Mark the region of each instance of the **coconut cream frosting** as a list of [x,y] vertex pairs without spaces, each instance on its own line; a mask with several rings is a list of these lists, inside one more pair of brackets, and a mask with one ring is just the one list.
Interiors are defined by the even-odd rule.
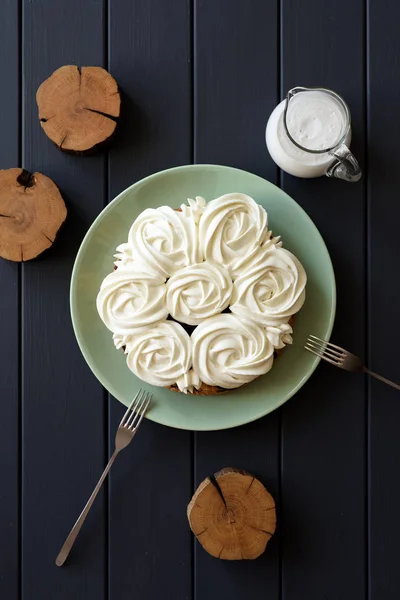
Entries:
[[[267,212],[249,196],[241,193],[231,193],[207,202],[200,196],[190,199],[177,210],[164,206],[143,211],[132,224],[127,241],[116,248],[115,263],[116,269],[104,279],[97,297],[97,308],[102,321],[113,333],[114,345],[125,350],[128,368],[141,379],[156,386],[177,386],[182,392],[191,393],[205,384],[227,389],[236,388],[268,372],[273,365],[274,351],[292,343],[291,317],[300,310],[305,300],[306,273],[298,259],[282,246],[281,240],[268,229]],[[184,328],[188,326],[193,330],[190,336]]]
[[238,387],[268,372],[272,367],[274,349],[262,327],[253,321],[246,319],[241,319],[232,314],[220,314],[205,320],[195,329],[192,335],[193,347],[193,365],[194,371],[200,374],[203,381],[209,385],[218,386],[229,389]]
[[233,282],[226,268],[220,265],[205,261],[179,269],[166,283],[167,293],[167,304],[169,313],[176,321],[192,325],[198,325],[208,318],[220,313],[229,306],[231,300],[233,288]]

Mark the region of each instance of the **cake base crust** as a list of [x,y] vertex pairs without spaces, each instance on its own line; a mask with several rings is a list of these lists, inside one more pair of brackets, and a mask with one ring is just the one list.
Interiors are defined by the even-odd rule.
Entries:
[[[203,382],[202,382],[199,389],[194,388],[192,393],[187,395],[219,395],[227,392],[230,390],[216,386],[211,386]],[[167,389],[175,392],[182,393],[176,384],[167,387]]]

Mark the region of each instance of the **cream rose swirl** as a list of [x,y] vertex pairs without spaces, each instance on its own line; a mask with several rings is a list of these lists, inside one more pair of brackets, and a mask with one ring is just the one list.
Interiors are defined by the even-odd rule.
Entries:
[[283,349],[287,345],[292,345],[293,341],[292,335],[293,331],[292,327],[287,323],[283,323],[279,325],[269,325],[265,327],[266,334],[271,343],[275,349]]
[[195,199],[188,198],[187,201],[188,204],[181,204],[180,208],[182,213],[185,217],[193,218],[197,226],[198,225],[204,211],[206,204],[206,200],[200,196],[196,196]]
[[[199,389],[201,385],[200,379],[197,373],[196,374],[192,368],[179,377],[176,382],[181,392],[186,393],[193,393],[194,388]],[[114,334],[113,339],[115,346],[118,350],[123,349],[125,354],[128,354],[135,345],[135,336],[139,334],[138,330],[135,335],[128,335]]]
[[177,383],[180,391],[188,391],[191,386],[199,387],[200,383],[199,377],[191,371],[192,361],[192,340],[180,324],[172,321],[166,321],[138,331],[131,339],[127,357],[127,365],[134,374],[146,382],[156,386],[167,386]]
[[282,241],[280,240],[280,236],[273,237],[272,231],[268,231],[266,235],[266,239],[261,246],[256,246],[241,258],[237,258],[230,266],[230,273],[234,281],[240,276],[242,272],[250,267],[264,256],[266,250],[275,247],[282,247]]
[[273,362],[273,348],[262,327],[251,321],[239,318],[232,314],[221,314],[205,320],[192,332],[193,352],[193,367],[196,373],[200,374],[203,381],[208,384],[229,389],[235,388],[251,381],[257,377],[266,373],[271,369]]
[[107,327],[114,333],[125,335],[134,333],[137,328],[155,323],[166,318],[168,314],[168,308],[166,302],[166,293],[165,278],[138,269],[118,268],[104,279],[97,297],[97,309],[101,318]]
[[125,354],[127,354],[131,345],[133,337],[132,335],[126,335],[114,333],[113,338],[114,344],[117,350],[123,349]]
[[192,368],[179,378],[176,382],[180,391],[186,394],[195,392],[193,388],[200,389],[201,385],[201,381],[199,376]]
[[242,317],[252,319],[264,325],[278,325],[287,321],[289,317],[299,311],[305,301],[305,288],[307,277],[303,267],[296,257],[284,248],[271,247],[264,252],[263,256],[241,274],[235,281],[230,308],[232,312]]
[[170,314],[176,320],[191,325],[198,325],[206,318],[222,312],[229,305],[233,287],[232,281],[226,269],[222,266],[207,262],[203,262],[183,268],[175,273],[167,282],[167,304]]
[[129,243],[122,243],[116,248],[116,252],[114,255],[115,260],[114,265],[118,268],[129,268],[133,266],[137,262],[134,258],[132,253],[132,249]]
[[243,266],[243,262],[255,253],[261,245],[272,236],[268,229],[267,212],[248,195],[236,193],[224,195],[211,201],[207,204],[199,224],[199,235],[201,251],[204,258],[222,265],[227,268],[231,275]]
[[166,206],[155,209],[150,208],[143,211],[134,222],[129,233],[128,240],[134,254],[139,260],[153,268],[157,272],[167,278],[179,269],[185,266],[196,263],[201,261],[198,239],[198,229],[195,218],[191,211],[185,212],[175,210]]

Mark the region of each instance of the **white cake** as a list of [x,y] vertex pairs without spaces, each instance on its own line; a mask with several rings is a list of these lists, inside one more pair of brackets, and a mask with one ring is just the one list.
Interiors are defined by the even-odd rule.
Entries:
[[177,210],[165,206],[144,210],[132,224],[127,242],[117,247],[115,269],[103,281],[97,299],[97,308],[102,321],[114,335],[116,349],[123,348],[127,356],[127,365],[136,376],[153,385],[171,387],[185,393],[216,393],[241,386],[266,373],[272,368],[276,351],[292,343],[291,317],[301,309],[305,299],[306,273],[297,258],[283,247],[279,237],[274,237],[269,229],[266,210],[245,194],[231,193],[207,202],[201,197],[190,199]]

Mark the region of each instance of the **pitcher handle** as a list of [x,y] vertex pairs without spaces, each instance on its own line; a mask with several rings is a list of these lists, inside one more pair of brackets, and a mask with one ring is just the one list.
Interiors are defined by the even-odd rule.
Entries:
[[329,153],[336,158],[328,168],[326,175],[329,177],[335,177],[350,182],[356,182],[360,180],[362,175],[362,172],[358,162],[347,146],[343,143]]

